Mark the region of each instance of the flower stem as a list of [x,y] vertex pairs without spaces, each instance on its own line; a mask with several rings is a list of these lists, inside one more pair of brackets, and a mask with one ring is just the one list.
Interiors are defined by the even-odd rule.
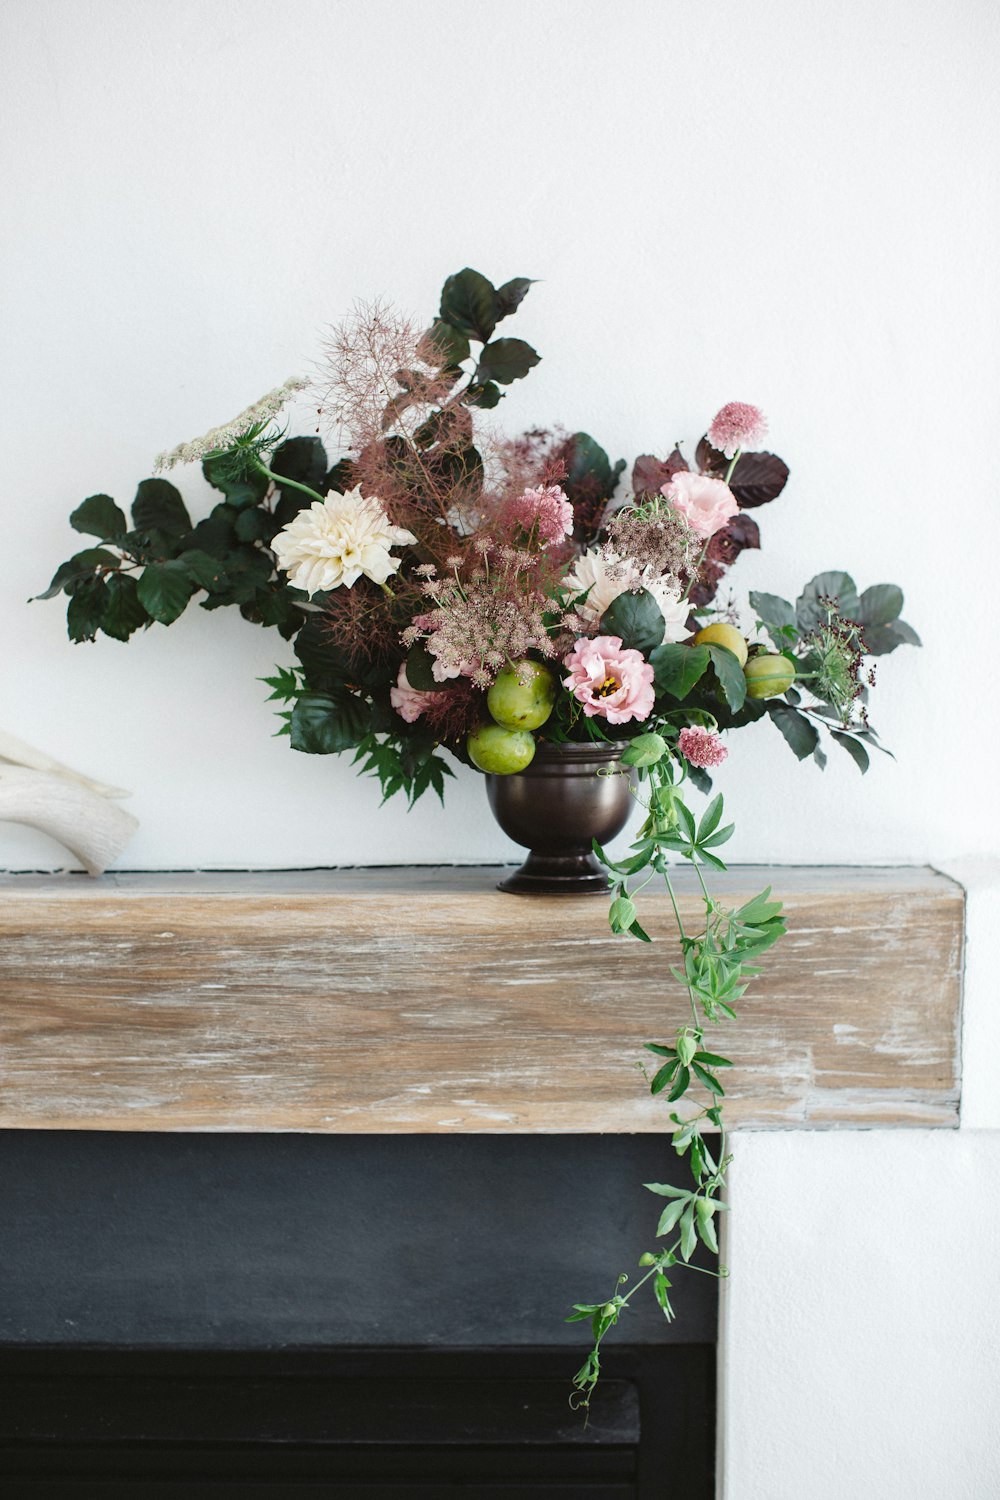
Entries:
[[309,496],[315,501],[322,503],[324,497],[310,487],[296,480],[275,473],[260,460],[258,460],[258,468],[261,473],[281,488],[291,488],[299,491]]
[[742,454],[742,450],[738,448],[730,462],[725,477],[724,482],[728,485],[739,459]]

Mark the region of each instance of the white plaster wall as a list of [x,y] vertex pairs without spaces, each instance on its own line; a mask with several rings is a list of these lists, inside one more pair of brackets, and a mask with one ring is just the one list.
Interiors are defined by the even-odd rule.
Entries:
[[[544,361],[500,408],[510,429],[540,422],[590,429],[616,457],[696,440],[719,403],[736,397],[762,403],[794,478],[780,502],[760,512],[765,551],[742,560],[736,581],[789,593],[822,566],[848,566],[862,583],[898,578],[927,647],[884,659],[875,717],[899,762],[880,761],[864,782],[838,750],[827,773],[797,765],[768,723],[738,736],[724,779],[740,821],[734,859],[906,861],[988,851],[996,844],[996,794],[985,785],[996,715],[980,682],[995,616],[987,581],[996,535],[997,342],[995,143],[987,98],[996,70],[997,10],[988,0],[850,0],[838,6],[792,0],[696,5],[683,0],[517,0],[474,6],[456,0],[8,0],[0,13],[2,390],[5,435],[0,613],[0,724],[108,781],[131,787],[142,828],[121,862],[138,868],[497,859],[514,853],[486,815],[479,778],[463,771],[446,820],[428,803],[409,816],[339,762],[295,756],[278,740],[257,678],[290,652],[274,634],[201,610],[132,642],[70,646],[60,603],[25,604],[75,546],[65,516],[83,496],[104,489],[125,503],[158,451],[223,419],[316,356],[318,331],[360,297],[383,293],[430,315],[444,274],[469,262],[499,279],[518,273],[541,277],[516,320]],[[43,838],[0,824],[0,864],[48,866],[61,854]],[[196,511],[209,497],[194,470],[181,481]]]
[[737,1137],[726,1254],[734,1273],[726,1285],[722,1367],[722,1500],[989,1500],[1000,1494],[1000,1431],[996,1418],[1000,1382],[1000,1323],[994,1269],[1000,1234],[1000,1133],[882,1130],[755,1133]]

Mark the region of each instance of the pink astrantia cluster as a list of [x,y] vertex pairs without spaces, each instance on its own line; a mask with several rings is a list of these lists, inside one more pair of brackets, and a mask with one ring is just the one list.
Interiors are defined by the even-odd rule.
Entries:
[[728,750],[718,735],[702,727],[687,727],[681,730],[678,740],[678,750],[692,765],[702,768],[717,767],[727,758]]
[[519,496],[511,500],[505,508],[504,519],[513,525],[518,526],[528,535],[535,534],[543,547],[563,541],[573,533],[574,515],[571,503],[558,484],[527,489]]
[[729,402],[717,413],[708,429],[707,436],[710,444],[731,460],[740,451],[756,451],[762,449],[768,433],[768,422],[762,411],[754,405],[740,402]]
[[578,639],[563,663],[569,674],[562,683],[582,705],[586,717],[605,717],[610,724],[621,724],[633,719],[641,721],[648,717],[654,705],[653,668],[636,649],[623,648],[621,638],[610,636]]
[[739,513],[739,507],[733,493],[723,481],[684,470],[677,473],[661,488],[661,494],[684,516],[692,530],[707,541]]

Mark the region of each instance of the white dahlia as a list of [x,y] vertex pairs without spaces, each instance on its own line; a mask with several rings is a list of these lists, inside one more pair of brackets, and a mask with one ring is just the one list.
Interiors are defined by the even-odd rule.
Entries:
[[362,497],[359,486],[346,493],[331,491],[323,501],[317,501],[303,510],[275,536],[271,544],[279,567],[287,573],[291,584],[311,595],[343,586],[352,587],[362,573],[380,586],[400,567],[400,560],[391,555],[389,548],[416,542],[414,534],[390,523],[379,497]]
[[660,609],[665,623],[664,642],[679,642],[685,640],[691,633],[686,623],[690,610],[690,603],[681,597],[681,586],[672,575],[666,574],[650,578],[632,560],[620,558],[610,549],[594,548],[582,554],[564,577],[564,587],[573,595],[587,593],[586,600],[569,604],[572,614],[584,630],[593,630],[614,599],[627,590],[645,589],[652,595]]

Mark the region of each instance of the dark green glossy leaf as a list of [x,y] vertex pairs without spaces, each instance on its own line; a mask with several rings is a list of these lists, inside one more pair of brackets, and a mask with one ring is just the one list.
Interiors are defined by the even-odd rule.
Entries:
[[132,517],[136,529],[143,532],[155,529],[171,537],[176,537],[190,531],[192,523],[185,505],[177,489],[165,479],[151,478],[140,482],[132,506]]
[[527,293],[534,281],[525,277],[516,277],[504,283],[496,291],[495,300],[497,322],[515,312]]
[[460,365],[470,357],[470,346],[468,336],[453,325],[440,319],[436,319],[424,337],[431,346],[439,368],[446,369]]
[[602,616],[599,629],[602,635],[620,637],[624,647],[637,650],[647,657],[662,642],[665,628],[663,615],[654,597],[643,588],[637,592],[626,591],[615,598]]
[[434,658],[422,643],[417,642],[409,650],[406,660],[406,679],[411,687],[420,692],[440,691],[443,685],[433,677]]
[[523,340],[511,338],[500,338],[488,343],[482,350],[476,373],[477,383],[484,384],[489,381],[495,381],[501,384],[508,384],[527,375],[531,369],[539,363],[540,357],[534,349]]
[[127,529],[127,521],[124,513],[110,496],[98,493],[87,498],[72,512],[69,519],[72,527],[79,532],[98,537],[103,540],[116,539],[124,535]]
[[108,600],[101,626],[103,633],[114,639],[125,641],[138,629],[150,623],[150,618],[139,599],[136,579],[131,575],[119,573],[110,576],[107,583]]
[[354,695],[347,694],[334,698],[323,693],[306,692],[299,696],[292,713],[291,726],[291,744],[293,749],[309,754],[335,754],[357,746],[368,730],[371,716],[369,706]]
[[734,653],[724,647],[711,643],[708,647],[714,669],[729,708],[735,712],[741,708],[746,697],[746,681],[739,660]]
[[658,692],[667,694],[679,700],[686,698],[707,670],[710,660],[709,649],[705,646],[692,646],[676,643],[666,643],[657,647],[650,654],[649,660],[654,669],[656,687]]
[[486,277],[471,268],[467,268],[447,278],[443,288],[439,314],[441,320],[451,325],[461,333],[486,343],[491,336],[497,321],[496,290]]
[[815,726],[802,714],[792,707],[778,700],[768,700],[767,712],[799,760],[803,760],[814,753],[819,741],[819,735]]
[[195,585],[185,564],[177,559],[165,562],[149,564],[144,570],[137,586],[139,602],[152,618],[165,625],[173,623],[183,611],[194,590]]
[[82,584],[71,597],[67,609],[67,631],[70,639],[77,643],[94,640],[104,618],[109,596],[104,579],[95,577]]
[[481,409],[492,409],[498,405],[504,394],[493,381],[488,381],[484,384],[477,384],[470,387],[464,398],[465,404],[477,407]]
[[79,584],[94,575],[98,569],[116,569],[121,561],[117,555],[103,548],[89,548],[81,551],[62,564],[57,570],[48,589],[36,597],[39,601],[54,597],[65,589],[69,592],[74,592]]

